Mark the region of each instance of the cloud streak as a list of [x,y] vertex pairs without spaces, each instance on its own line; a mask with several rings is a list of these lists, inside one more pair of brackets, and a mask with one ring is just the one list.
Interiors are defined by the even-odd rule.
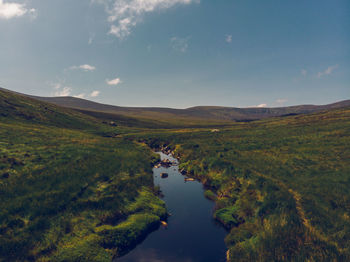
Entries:
[[93,91],[88,95],[87,95],[84,93],[79,94],[74,96],[74,97],[83,99],[90,98],[98,97],[100,95],[100,91],[99,91],[95,90],[97,91]]
[[323,76],[331,75],[335,69],[336,70],[338,67],[338,65],[333,65],[335,66],[329,66],[326,70],[322,72],[318,72],[317,77],[320,78]]
[[35,19],[36,14],[36,10],[33,8],[29,9],[23,4],[12,2],[5,2],[2,0],[0,0],[0,19],[7,19],[5,20],[11,19],[16,17],[20,17],[26,14],[31,14]]
[[106,83],[111,86],[116,86],[120,84],[121,83],[121,79],[119,78],[114,78],[116,79],[108,80],[107,78]]
[[99,96],[100,92],[101,91],[96,91],[98,90],[94,91],[90,94],[90,97],[95,97]]
[[71,66],[70,69],[73,70],[80,70],[78,69],[85,71],[85,72],[92,71],[96,70],[96,68],[97,67],[86,64],[83,64],[85,65],[75,66]]
[[250,108],[263,108],[267,107],[267,104],[263,103],[261,104],[247,107]]
[[85,93],[80,93],[82,94],[76,95],[74,97],[83,99],[87,97],[86,96]]
[[168,9],[177,5],[187,5],[193,3],[199,3],[201,0],[93,0],[93,2],[103,4],[108,15],[108,20],[111,24],[109,34],[114,35],[120,39],[124,39],[131,34],[132,28],[142,21],[144,15],[150,13],[154,12]]
[[58,84],[54,87],[56,90],[54,94],[56,96],[70,96],[72,91],[72,88],[68,87],[67,86],[63,87],[59,84]]

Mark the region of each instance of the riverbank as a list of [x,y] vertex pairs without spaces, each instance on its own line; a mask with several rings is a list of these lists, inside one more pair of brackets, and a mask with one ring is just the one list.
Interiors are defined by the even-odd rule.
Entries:
[[180,169],[183,173],[200,181],[211,190],[206,192],[206,196],[216,201],[216,210],[213,214],[229,231],[225,239],[229,252],[229,261],[276,261],[285,259],[303,261],[312,259],[320,261],[347,261],[350,257],[348,240],[342,236],[350,234],[350,229],[348,209],[345,203],[349,202],[348,188],[349,160],[348,133],[349,110],[335,110],[317,114],[241,124],[213,133],[209,130],[185,130],[138,136],[146,143],[155,147],[164,147],[181,160]]
[[[222,194],[218,196],[217,188],[210,183],[209,177],[201,175],[195,173],[193,169],[190,168],[188,164],[182,164],[179,162],[179,171],[184,177],[184,181],[199,181],[203,186],[205,190],[204,192],[204,196],[215,203],[213,215],[213,218],[223,226],[226,230],[230,230],[234,226],[238,226],[239,223],[232,224],[232,219],[225,214],[224,210],[218,210],[218,205],[219,201],[223,196]],[[163,154],[170,154],[174,156],[180,162],[181,156],[181,152],[173,146],[164,144],[158,148]]]
[[[179,172],[178,165],[178,160],[169,155],[160,153],[163,165],[158,166],[153,169],[154,175],[155,186],[161,190],[168,212],[172,214],[168,219],[166,227],[162,227],[148,235],[147,238],[128,254],[115,260],[122,262],[140,261],[146,257],[148,261],[160,261],[175,262],[182,261],[205,262],[214,262],[212,261],[225,262],[226,248],[224,241],[226,231],[213,220],[212,214],[214,203],[204,197],[204,190],[202,184],[196,181],[191,181],[185,182],[185,177]],[[162,177],[162,173],[167,173],[168,177]],[[164,153],[169,154],[170,152],[163,150]]]
[[44,103],[12,93],[0,92],[0,139],[0,261],[111,261],[114,255],[133,243],[148,230],[152,229],[160,218],[166,211],[164,203],[153,192],[152,163],[156,160],[149,149],[125,138],[117,138],[109,134],[118,134],[121,130],[117,127],[103,124],[98,120],[71,110]]
[[[153,180],[153,191],[143,188],[139,193],[138,197],[131,203],[127,210],[129,213],[133,214],[128,219],[114,227],[108,226],[99,227],[98,232],[105,237],[104,238],[103,247],[115,250],[114,260],[125,255],[132,250],[149,236],[153,232],[159,229],[163,222],[167,220],[168,214],[166,206],[164,201],[160,199],[161,192],[158,188],[154,186],[154,177]],[[154,167],[162,163],[159,156],[155,157],[155,153],[150,164]]]
[[[164,146],[181,160],[180,171],[210,187],[209,191],[203,192],[203,186],[195,181],[184,181],[183,174],[172,175],[172,168],[158,172],[169,173],[167,178],[156,177],[164,192],[164,199],[174,215],[169,218],[168,230],[157,230],[133,250],[132,254],[149,243],[148,250],[139,254],[148,257],[154,254],[154,247],[165,255],[203,249],[211,253],[215,249],[212,245],[225,239],[229,252],[229,261],[280,261],[285,260],[350,261],[350,215],[349,211],[350,163],[349,128],[350,110],[346,108],[321,112],[316,114],[283,117],[245,123],[236,123],[229,127],[214,131],[209,128],[157,129],[129,128],[116,122],[117,126],[106,125],[102,121],[80,113],[13,94],[0,92],[0,106],[5,113],[0,114],[0,192],[0,261],[111,261],[113,255],[127,249],[138,241],[160,222],[159,210],[165,210],[165,204],[158,198],[151,174],[152,165],[157,159],[146,144],[153,148]],[[217,233],[218,228],[212,227],[213,214],[228,226],[230,232]],[[171,244],[163,240],[181,233],[177,242]],[[212,213],[213,203],[203,198],[203,193],[207,197],[216,201],[216,211]],[[187,253],[182,262],[193,255]],[[202,253],[193,251],[199,258]],[[197,228],[202,222],[207,223],[202,227]]]

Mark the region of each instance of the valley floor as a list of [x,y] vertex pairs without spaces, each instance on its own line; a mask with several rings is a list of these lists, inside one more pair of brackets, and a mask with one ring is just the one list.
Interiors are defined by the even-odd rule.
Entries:
[[180,168],[190,176],[199,180],[208,188],[204,195],[216,202],[214,216],[229,231],[225,240],[228,250],[228,261],[350,261],[350,112],[349,108],[328,111],[314,114],[274,118],[246,123],[236,123],[214,128],[181,128],[153,129],[136,126],[111,125],[108,121],[20,96],[0,91],[0,261],[111,261],[113,257],[124,253],[137,244],[140,239],[159,226],[161,220],[167,216],[165,203],[157,197],[158,189],[153,185],[152,166],[160,159],[149,148],[168,148],[181,160]]
[[230,231],[225,240],[229,250],[228,256],[230,261],[348,261],[350,257],[350,212],[350,110],[346,109],[303,116],[296,116],[283,119],[279,118],[237,125],[219,130],[189,130],[181,132],[161,132],[147,136],[143,134],[137,137],[153,147],[167,145],[181,160],[181,167],[190,175],[202,181],[209,189],[205,195],[216,201],[215,217]]

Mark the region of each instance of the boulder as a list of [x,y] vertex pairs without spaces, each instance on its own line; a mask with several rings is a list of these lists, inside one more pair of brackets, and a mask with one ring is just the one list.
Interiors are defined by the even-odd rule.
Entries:
[[168,173],[161,173],[161,178],[167,178],[168,177]]
[[182,168],[180,171],[180,172],[182,175],[186,175],[187,173],[187,171],[186,170]]
[[160,164],[161,164],[161,166],[165,167],[169,167],[173,164],[167,159],[163,160],[162,160]]

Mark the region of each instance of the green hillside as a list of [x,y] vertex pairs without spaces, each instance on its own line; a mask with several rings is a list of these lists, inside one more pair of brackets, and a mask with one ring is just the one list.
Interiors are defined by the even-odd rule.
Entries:
[[0,261],[110,261],[114,255],[121,253],[133,246],[147,233],[158,226],[161,217],[166,215],[165,205],[153,192],[153,182],[151,166],[157,159],[148,148],[131,141],[114,138],[107,138],[97,134],[119,132],[118,127],[103,126],[98,120],[76,112],[9,93],[0,91],[0,224]]
[[203,126],[203,120],[206,125],[208,121],[220,125],[227,124],[233,121],[249,121],[274,117],[286,116],[300,114],[308,114],[328,110],[342,108],[350,106],[350,100],[346,100],[326,105],[301,105],[285,107],[265,108],[254,107],[248,108],[223,107],[219,106],[200,106],[183,109],[164,108],[152,107],[125,107],[103,104],[75,97],[41,97],[29,96],[42,101],[52,103],[57,105],[82,111],[85,113],[105,113],[135,118],[141,120],[151,121],[158,126],[162,124],[163,129],[167,124],[176,125],[181,127],[181,123],[186,122],[186,126]]
[[98,112],[93,113],[79,112],[0,90],[0,261],[111,261],[113,256],[122,254],[132,248],[150,232],[158,227],[160,220],[166,217],[165,203],[156,196],[157,189],[153,187],[152,166],[159,159],[149,148],[170,147],[180,159],[181,166],[188,174],[202,181],[207,187],[206,196],[216,202],[214,217],[229,231],[226,240],[229,261],[350,261],[350,107],[328,110],[319,113],[273,118],[245,123],[233,123],[220,125],[214,130],[215,122],[193,122],[194,119],[172,118],[165,127],[165,122]]
[[90,117],[71,110],[60,107],[53,104],[46,103],[20,95],[0,90],[0,119],[2,123],[7,122],[13,122],[15,121],[32,124],[42,124],[51,126],[72,128],[73,129],[86,129],[96,127],[97,121]]
[[202,181],[209,189],[205,195],[216,201],[216,211],[213,215],[230,231],[225,241],[229,248],[229,261],[350,261],[350,190],[350,108],[309,115],[267,120],[258,122],[241,124],[215,132],[208,130],[189,130],[181,132],[161,132],[148,136],[145,141],[145,135],[138,136],[139,141],[144,141],[153,147],[168,145],[181,159],[180,168],[184,168],[190,175]]

